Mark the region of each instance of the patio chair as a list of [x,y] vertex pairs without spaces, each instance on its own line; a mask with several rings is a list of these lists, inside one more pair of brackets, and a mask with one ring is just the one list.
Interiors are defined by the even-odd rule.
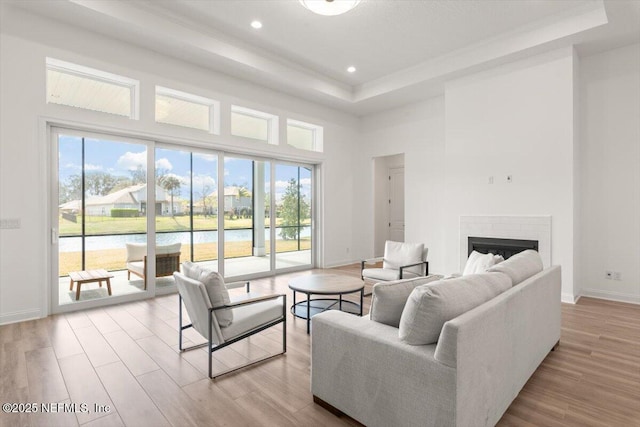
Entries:
[[[422,244],[400,242],[386,241],[385,246],[384,256],[382,257],[368,259],[361,261],[361,278],[367,282],[389,281],[429,275],[429,271],[427,259],[428,249]],[[379,263],[383,263],[382,268],[364,268],[368,264]]]
[[[242,282],[225,285],[222,277],[215,271],[201,269],[197,279],[191,278],[184,274],[175,271],[174,276],[179,294],[179,348],[181,352],[208,346],[209,350],[208,375],[211,379],[277,356],[286,352],[286,294],[264,295],[263,296],[247,293],[231,300],[227,291],[231,287],[247,286],[248,292],[248,283]],[[270,355],[237,367],[212,375],[212,356],[214,352],[278,324],[282,323],[282,335],[283,345],[281,353]],[[206,343],[183,348],[182,331],[191,327],[207,339]],[[183,325],[182,316],[183,301],[192,324]],[[191,269],[183,264],[183,269],[187,274],[191,274]]]

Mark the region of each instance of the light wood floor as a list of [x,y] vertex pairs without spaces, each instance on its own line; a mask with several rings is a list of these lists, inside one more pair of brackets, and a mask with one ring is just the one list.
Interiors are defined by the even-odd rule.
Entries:
[[[319,426],[352,425],[353,421],[336,417],[313,403],[310,391],[309,339],[303,319],[288,318],[288,354],[212,381],[206,377],[207,350],[195,350],[181,354],[177,352],[177,297],[173,295],[139,302],[57,316],[0,327],[0,402],[88,404],[89,412],[42,414],[0,414],[0,426],[198,426]],[[499,426],[640,426],[640,306],[583,298],[575,305],[563,305],[563,328],[560,348],[549,355],[518,396],[500,422]],[[214,370],[222,370],[278,351],[281,345],[281,329],[275,327],[218,353],[214,360]],[[289,278],[306,272],[253,281],[253,288],[264,292],[286,291]],[[358,275],[356,267],[340,268],[342,273]],[[192,331],[186,334],[193,342],[200,341],[199,335]],[[110,408],[102,412],[95,411],[94,404]],[[365,299],[365,313],[369,307],[370,297]]]

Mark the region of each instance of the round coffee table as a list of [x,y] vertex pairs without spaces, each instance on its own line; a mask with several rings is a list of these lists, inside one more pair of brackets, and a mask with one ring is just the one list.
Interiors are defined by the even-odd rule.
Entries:
[[[293,292],[293,304],[291,307],[291,313],[295,316],[307,320],[307,333],[310,334],[310,320],[313,315],[332,309],[338,309],[342,311],[362,316],[362,312],[364,292],[364,283],[361,279],[349,276],[334,274],[318,274],[314,275],[301,276],[294,278],[289,281],[289,287]],[[360,304],[349,301],[344,301],[341,295],[360,292]],[[296,303],[296,292],[306,293],[307,299]],[[311,295],[337,295],[339,298],[325,298],[311,299]]]

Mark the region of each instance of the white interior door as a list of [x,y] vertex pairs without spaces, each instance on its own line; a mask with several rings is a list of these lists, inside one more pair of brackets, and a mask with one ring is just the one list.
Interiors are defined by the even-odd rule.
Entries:
[[389,168],[389,240],[404,242],[405,238],[404,231],[405,227],[404,210],[404,167]]

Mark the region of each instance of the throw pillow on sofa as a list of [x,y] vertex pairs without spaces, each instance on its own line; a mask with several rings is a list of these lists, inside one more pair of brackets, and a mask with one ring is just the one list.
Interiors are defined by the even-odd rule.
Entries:
[[511,287],[511,280],[507,275],[500,273],[483,273],[435,282],[415,288],[409,296],[401,316],[399,327],[399,335],[400,339],[411,345],[425,345],[437,342],[444,323],[488,301]]
[[376,283],[373,287],[371,306],[369,314],[371,320],[398,328],[404,306],[411,292],[418,286],[433,282],[442,278],[442,276],[436,275],[430,275],[430,276]]
[[462,274],[464,276],[472,274],[484,273],[491,267],[504,258],[488,253],[486,254],[480,253],[474,250],[469,256]]
[[542,271],[543,270],[543,266],[541,258],[538,252],[534,250],[526,250],[510,257],[510,258],[500,263],[489,268],[488,272],[498,272],[506,274],[511,278],[513,286],[514,286]]

